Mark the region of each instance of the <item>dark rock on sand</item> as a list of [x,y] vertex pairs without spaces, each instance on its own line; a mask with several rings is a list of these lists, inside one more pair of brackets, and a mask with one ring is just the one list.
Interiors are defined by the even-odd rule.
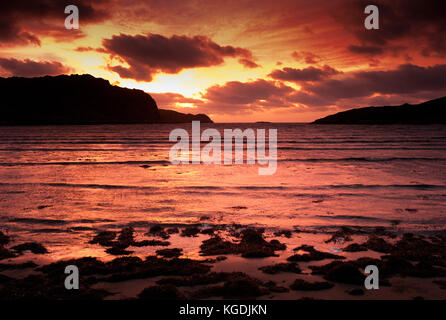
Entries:
[[134,231],[133,227],[126,227],[121,230],[116,244],[113,245],[116,245],[122,248],[126,248],[132,245],[134,241]]
[[317,250],[312,246],[304,245],[294,249],[294,251],[298,251],[300,250],[305,251],[308,253],[300,254],[296,254],[287,258],[288,261],[296,262],[300,262],[317,261],[327,259],[345,259],[345,257],[325,252],[322,252]]
[[[125,249],[131,246],[137,247],[152,246],[167,246],[171,244],[165,241],[151,240],[134,241],[134,230],[132,226],[127,226],[122,229],[119,233],[119,237],[115,240],[117,233],[113,231],[103,231],[98,233],[90,243],[95,244],[99,244],[105,247],[109,247],[106,252],[113,255],[128,255],[134,252]],[[156,228],[156,232],[160,232]]]
[[384,227],[376,227],[373,233],[374,235],[379,236],[385,236],[393,239],[397,237],[398,236],[394,233],[385,229]]
[[0,266],[0,271],[11,270],[21,269],[34,268],[38,266],[38,265],[33,262],[24,262],[26,263],[22,263],[14,264],[15,263],[5,264],[1,263]]
[[2,246],[8,244],[10,241],[10,237],[6,235],[2,232],[0,230],[0,246]]
[[440,232],[428,239],[421,235],[405,234],[393,245],[379,238],[373,234],[364,245],[373,250],[379,252],[389,253],[380,259],[363,258],[351,262],[363,268],[367,265],[374,265],[378,266],[381,276],[385,279],[396,275],[425,278],[445,276],[446,258],[446,247],[444,234]]
[[442,268],[436,267],[427,261],[422,261],[415,264],[412,262],[399,255],[386,255],[381,258],[381,260],[369,258],[361,258],[350,262],[362,269],[369,265],[375,265],[378,267],[380,274],[380,284],[384,286],[386,285],[390,285],[387,280],[389,278],[396,275],[423,278],[438,277],[442,277],[446,276],[446,270]]
[[187,259],[178,259],[180,258],[169,259],[159,258],[155,256],[151,256],[143,260],[137,257],[120,257],[106,263],[90,257],[60,261],[47,265],[41,267],[37,269],[49,277],[52,277],[61,275],[65,276],[64,272],[66,265],[76,265],[79,269],[82,276],[85,277],[91,276],[88,283],[107,282],[118,282],[135,279],[142,279],[160,276],[186,276],[194,274],[207,274],[210,270],[210,266],[204,264],[198,261]]
[[318,266],[311,266],[310,264],[309,268],[312,270],[312,274],[319,275],[323,275],[327,274],[329,270],[330,270],[336,266],[340,265],[345,262],[337,260],[336,260],[334,261],[333,261],[324,265]]
[[245,276],[246,275],[240,272],[229,273],[225,272],[213,272],[205,274],[192,274],[194,275],[178,278],[180,277],[172,278],[167,278],[157,281],[157,284],[169,284],[177,286],[193,286],[214,284]]
[[224,240],[218,236],[214,236],[214,237],[204,241],[200,247],[202,256],[228,254],[241,254],[242,257],[249,258],[276,256],[275,251],[280,250],[285,250],[287,247],[276,240],[266,241],[263,236],[263,229],[256,229],[250,228],[242,231],[240,235],[241,239],[240,243],[236,243]]
[[112,246],[105,251],[108,253],[114,255],[128,255],[134,252],[131,251],[126,249],[134,244],[134,236],[133,238],[134,231],[133,227],[127,226],[129,227],[125,227],[120,231],[118,239],[116,241],[110,240],[112,241],[108,241],[108,245]]
[[174,249],[165,249],[157,250],[156,253],[158,255],[167,258],[173,258],[178,257],[182,255],[182,249],[176,248],[172,248]]
[[296,279],[292,285],[289,287],[293,290],[298,291],[314,291],[325,290],[330,289],[334,287],[334,284],[327,282],[310,282],[300,279]]
[[5,259],[16,257],[17,255],[13,252],[8,249],[3,247],[4,246],[0,246],[0,260]]
[[[97,290],[90,288],[91,283],[83,277],[94,274],[103,274],[107,272],[106,264],[94,258],[84,258],[80,259],[75,259],[60,261],[37,268],[36,270],[42,272],[42,274],[31,275],[23,279],[19,279],[12,281],[5,287],[0,290],[0,299],[32,299],[69,300],[86,299],[90,300],[95,299],[100,299],[111,294],[103,290]],[[63,285],[66,275],[64,272],[67,265],[75,265],[79,268],[81,277],[80,286],[80,290],[66,290]]]
[[359,269],[358,265],[353,262],[334,261],[322,266],[309,266],[313,274],[323,275],[325,279],[334,282],[350,284],[359,285],[363,285],[364,283],[365,277]]
[[391,244],[387,242],[383,239],[373,235],[371,236],[370,236],[366,243],[362,244],[366,247],[371,250],[382,253],[387,253],[391,252],[393,248],[392,244]]
[[117,232],[113,231],[101,231],[88,243],[93,244],[98,244],[105,247],[114,245],[112,241],[116,238],[117,234]]
[[[388,255],[383,256],[381,260],[373,264],[377,265],[382,276],[387,278],[396,275],[426,278],[431,277],[439,277],[444,276],[446,264],[446,245],[440,233],[427,240],[424,236],[411,234],[404,234],[402,238],[393,245],[375,237],[377,236],[371,236],[372,241],[367,241],[366,245],[370,248],[374,248],[375,251],[388,253]],[[439,238],[439,241],[434,240]]]
[[361,244],[353,243],[344,248],[343,251],[348,252],[357,252],[366,251],[368,250],[366,246]]
[[35,254],[44,254],[48,253],[48,250],[41,244],[34,242],[27,242],[29,243],[24,243],[13,247],[11,248],[17,252],[21,253],[24,251],[30,251]]
[[349,262],[343,262],[329,269],[324,277],[327,280],[335,282],[342,283],[357,285],[363,285],[364,283],[365,277],[359,270],[357,266]]
[[164,229],[161,225],[153,225],[149,230],[147,234],[148,235],[152,236],[159,237],[165,240],[170,238],[170,236]]
[[200,247],[201,251],[201,255],[206,256],[216,255],[229,254],[236,254],[238,253],[238,249],[237,244],[232,242],[223,240],[220,236],[215,236],[211,238],[202,242],[202,244]]
[[270,292],[279,293],[283,293],[291,291],[287,288],[282,286],[278,286],[274,281],[269,281],[267,282],[266,282],[262,285],[265,286]]
[[423,278],[444,277],[446,277],[446,269],[442,268],[436,267],[427,262],[421,261],[414,265],[412,269],[405,273],[405,275],[414,277]]
[[290,230],[279,230],[274,233],[275,236],[283,236],[287,238],[291,238],[292,236],[292,231]]
[[23,279],[18,279],[10,280],[7,286],[3,286],[0,290],[0,299],[5,300],[78,300],[99,300],[111,294],[104,290],[99,290],[90,288],[87,283],[81,281],[79,290],[67,290],[63,285],[66,274],[61,272],[50,276],[44,275],[31,275]]
[[372,265],[381,266],[382,260],[373,258],[365,257],[361,257],[361,258],[351,261],[350,262],[358,266],[359,268],[364,269],[369,265]]
[[219,256],[215,258],[209,258],[204,260],[200,260],[204,263],[214,263],[222,261],[227,260],[227,257],[225,256]]
[[282,272],[286,272],[300,274],[302,270],[298,267],[297,263],[279,263],[277,264],[260,267],[259,270],[260,270],[267,274],[277,274]]
[[387,256],[383,256],[381,260],[377,263],[369,263],[378,266],[380,273],[381,277],[390,277],[399,274],[403,276],[413,272],[412,271],[414,268],[413,264],[409,261],[400,256],[389,255]]
[[238,248],[243,257],[248,258],[254,258],[263,257],[276,256],[275,251],[285,250],[287,246],[274,239],[268,242],[264,239],[263,235],[264,229],[257,229],[249,228],[241,231],[241,240]]
[[179,233],[179,229],[176,227],[171,227],[173,228],[169,228],[165,231],[169,234],[177,234]]
[[349,295],[356,296],[364,295],[365,293],[363,289],[355,288],[356,289],[347,290],[347,292]]
[[148,300],[185,300],[186,298],[175,286],[166,284],[168,285],[157,285],[146,288],[140,293],[138,295],[139,299]]
[[200,233],[200,229],[197,227],[188,227],[184,229],[183,229],[181,233],[181,236],[184,237],[195,237]]
[[200,262],[188,259],[179,259],[181,258],[168,259],[153,257],[147,257],[145,261],[137,262],[127,263],[125,268],[119,268],[120,271],[114,272],[107,277],[101,279],[101,281],[110,282],[119,282],[134,279],[141,279],[159,276],[185,276],[200,273],[206,273],[210,271],[210,267]]
[[170,244],[171,243],[167,241],[151,240],[143,240],[141,241],[136,241],[132,243],[132,246],[137,247],[156,246],[169,246]]
[[242,252],[241,256],[245,258],[261,258],[273,256],[277,256],[275,253],[274,249],[267,247],[252,247],[254,248],[250,248],[247,250]]
[[151,226],[148,232],[148,234],[157,234],[164,231],[164,228],[160,225],[155,225]]
[[143,265],[145,263],[144,262],[141,258],[137,257],[118,257],[111,261],[106,263],[104,263],[105,271],[106,274],[114,273],[118,273],[123,271],[127,271],[134,270]]
[[201,234],[210,235],[214,235],[215,231],[216,231],[215,228],[208,228],[201,230],[200,234],[201,232]]
[[325,241],[325,243],[329,243],[331,242],[335,243],[340,242],[347,242],[352,241],[351,235],[355,234],[354,230],[351,229],[347,227],[342,227],[341,229],[333,233],[332,237],[329,239]]
[[[391,254],[393,255],[402,257],[408,260],[415,261],[422,261],[430,263],[436,265],[446,267],[446,239],[438,242],[429,241],[420,235],[416,236],[412,234],[404,234],[403,237],[393,246]],[[441,240],[441,232],[439,235]]]
[[80,272],[84,275],[103,274],[107,273],[106,263],[102,262],[95,258],[89,257],[85,257],[83,258],[77,259],[63,260],[39,267],[36,270],[41,272],[51,277],[60,274],[64,274],[65,267],[68,265],[75,265],[79,268]]
[[106,249],[105,252],[109,253],[109,254],[118,256],[121,255],[129,255],[133,253],[133,251],[127,250],[124,249],[116,246],[113,246],[113,247]]
[[270,290],[260,285],[262,285],[261,281],[250,277],[242,273],[238,273],[240,274],[235,275],[228,280],[221,286],[214,286],[203,288],[199,290],[193,294],[193,298],[197,299],[201,299],[215,297],[220,297],[232,299],[233,298],[241,298],[245,299],[257,297],[268,294]]

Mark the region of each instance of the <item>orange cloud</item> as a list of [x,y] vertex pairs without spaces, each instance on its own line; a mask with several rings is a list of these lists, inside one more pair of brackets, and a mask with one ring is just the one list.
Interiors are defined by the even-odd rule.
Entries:
[[162,72],[172,74],[178,73],[184,69],[215,66],[223,63],[225,57],[243,57],[239,62],[246,66],[253,67],[254,63],[249,60],[252,56],[251,52],[245,49],[231,46],[221,46],[204,36],[197,36],[191,37],[175,35],[169,38],[157,34],[139,35],[134,36],[122,34],[118,36],[114,36],[110,39],[106,39],[102,42],[105,48],[112,56],[118,56],[130,65],[129,69],[121,66],[110,66],[109,69],[117,73],[123,78],[129,78],[141,81],[152,81],[153,75]]
[[10,59],[0,58],[0,67],[5,71],[8,76],[29,77],[37,77],[45,75],[57,75],[69,73],[71,70],[70,68],[65,66],[58,62],[52,61],[33,61],[28,59],[24,60]]

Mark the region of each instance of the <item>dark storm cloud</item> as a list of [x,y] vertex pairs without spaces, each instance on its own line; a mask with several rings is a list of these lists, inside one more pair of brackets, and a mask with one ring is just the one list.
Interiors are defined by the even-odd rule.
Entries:
[[277,80],[287,81],[299,83],[304,82],[315,82],[340,74],[341,72],[329,66],[326,65],[321,68],[309,67],[304,69],[284,68],[281,70],[275,70],[268,75]]
[[7,72],[9,76],[30,77],[34,77],[48,75],[57,75],[66,73],[71,70],[59,62],[50,61],[52,62],[42,61],[38,62],[27,59],[23,60],[0,58],[0,67]]
[[27,32],[21,30],[19,26],[16,25],[13,21],[9,21],[3,17],[1,12],[0,14],[0,45],[7,43],[16,44],[27,44],[40,45],[40,40],[35,36]]
[[430,67],[423,67],[409,64],[399,66],[396,70],[380,71],[365,71],[352,73],[341,79],[330,79],[317,83],[306,85],[301,92],[297,93],[293,96],[293,101],[309,105],[333,105],[342,99],[350,99],[370,97],[376,94],[385,95],[406,95],[427,94],[440,96],[446,94],[446,65],[437,65]]
[[105,11],[96,7],[110,1],[106,0],[73,0],[68,3],[57,0],[16,0],[12,1],[0,1],[0,45],[22,45],[29,44],[40,45],[39,37],[43,35],[52,36],[59,39],[70,38],[70,36],[79,37],[79,32],[69,32],[64,29],[65,34],[61,34],[60,31],[64,26],[64,22],[66,15],[64,12],[65,6],[69,4],[76,5],[79,9],[82,20],[85,24],[102,21],[110,15]]
[[[374,51],[377,55],[380,47],[383,53],[396,42],[411,42],[414,47],[419,49],[422,54],[426,56],[432,55],[441,56],[446,56],[446,20],[444,17],[446,10],[446,2],[435,0],[415,1],[393,0],[376,0],[371,2],[367,0],[344,0],[339,3],[339,7],[335,14],[336,20],[345,26],[345,28],[354,34],[361,44],[349,51],[356,53],[363,53],[366,51]],[[362,24],[357,21],[364,21],[365,16],[364,9],[369,4],[374,4],[379,8],[380,26],[380,30],[366,30]]]
[[378,46],[362,46],[350,45],[348,48],[349,51],[356,54],[360,54],[372,56],[379,55],[383,53],[384,52],[383,48],[382,48]]
[[183,69],[214,66],[222,64],[227,57],[240,57],[244,66],[252,57],[251,52],[245,49],[229,46],[220,46],[207,37],[203,36],[188,37],[175,35],[169,38],[157,34],[139,35],[132,36],[130,35],[121,34],[118,36],[114,36],[110,39],[103,39],[103,45],[108,52],[113,56],[117,57],[124,61],[130,66],[129,68],[117,67],[109,67],[109,69],[117,73],[123,78],[130,78],[141,81],[151,81],[154,74],[162,72],[173,74],[179,73]]

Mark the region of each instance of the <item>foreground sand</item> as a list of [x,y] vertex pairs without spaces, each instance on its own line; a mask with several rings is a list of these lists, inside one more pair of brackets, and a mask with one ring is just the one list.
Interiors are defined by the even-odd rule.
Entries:
[[[71,248],[66,248],[73,259],[58,259],[52,255],[51,249],[35,242],[16,243],[12,234],[0,233],[0,299],[44,298],[49,299],[285,299],[444,299],[446,295],[446,231],[423,235],[407,234],[384,228],[368,229],[343,227],[318,233],[301,230],[266,230],[238,225],[216,226],[201,224],[193,226],[172,226],[154,225],[144,228],[125,227],[121,230],[101,230],[90,235],[84,247],[97,255],[81,256]],[[377,265],[380,271],[380,290],[364,290],[364,268],[368,265]],[[67,265],[76,265],[80,271],[80,290],[65,290],[64,285],[65,275],[64,270]]]

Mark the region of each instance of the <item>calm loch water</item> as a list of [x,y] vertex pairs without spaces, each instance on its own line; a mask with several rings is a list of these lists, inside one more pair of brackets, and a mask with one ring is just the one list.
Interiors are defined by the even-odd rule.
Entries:
[[65,250],[80,250],[95,228],[118,228],[128,224],[143,227],[152,223],[177,224],[205,223],[210,224],[241,224],[261,226],[268,228],[295,228],[322,231],[339,226],[388,227],[415,232],[425,232],[446,228],[446,126],[319,126],[304,124],[202,124],[202,129],[210,127],[222,130],[226,128],[276,128],[278,132],[278,169],[274,176],[258,176],[259,165],[172,165],[169,161],[169,151],[173,143],[168,141],[170,131],[179,126],[175,125],[0,127],[0,218],[1,228],[22,238],[57,244]]

